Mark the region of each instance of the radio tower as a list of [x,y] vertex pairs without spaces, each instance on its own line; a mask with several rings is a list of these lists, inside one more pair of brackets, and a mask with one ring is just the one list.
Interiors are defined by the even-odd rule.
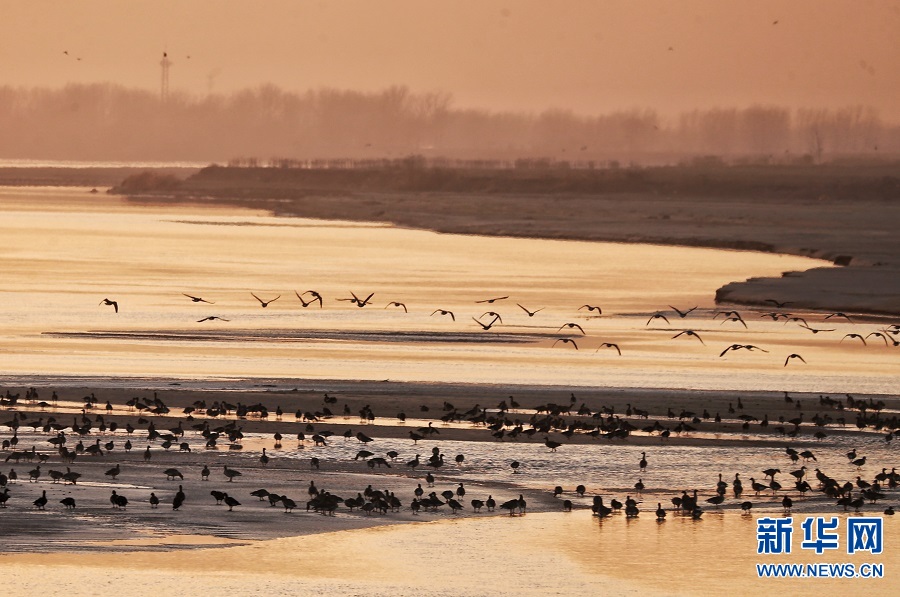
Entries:
[[163,52],[163,57],[160,63],[161,69],[161,96],[160,98],[162,103],[167,103],[169,95],[169,70],[172,63],[167,56],[167,52]]

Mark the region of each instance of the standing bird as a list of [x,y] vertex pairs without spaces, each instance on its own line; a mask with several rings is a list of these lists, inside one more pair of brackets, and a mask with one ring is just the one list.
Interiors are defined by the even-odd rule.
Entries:
[[115,301],[105,298],[98,304],[102,305],[113,306],[116,314],[117,312],[118,314],[118,303]]
[[229,482],[232,482],[234,478],[242,475],[242,473],[233,469],[229,469],[225,464],[223,474],[227,477]]
[[173,499],[173,503],[172,508],[174,510],[178,510],[184,502],[186,498],[185,494],[181,485],[179,485],[179,489]]
[[158,508],[157,507],[160,502],[159,498],[154,494],[156,493],[151,492],[149,500],[150,505],[152,509]]
[[272,302],[279,299],[281,295],[279,295],[272,299],[268,301],[264,301],[252,292],[251,291],[251,295],[260,303],[262,308],[265,308]]
[[241,505],[239,501],[225,493],[223,498],[225,503],[229,508],[229,512],[233,511],[233,507]]
[[646,453],[642,451],[642,458],[639,463],[639,467],[641,472],[643,472],[646,468],[648,464],[646,457]]
[[208,481],[209,479],[210,471],[208,467],[209,466],[204,465],[203,469],[201,471],[201,481]]
[[42,496],[33,501],[33,505],[40,510],[44,510],[46,505],[48,501],[46,494],[46,490],[42,491]]

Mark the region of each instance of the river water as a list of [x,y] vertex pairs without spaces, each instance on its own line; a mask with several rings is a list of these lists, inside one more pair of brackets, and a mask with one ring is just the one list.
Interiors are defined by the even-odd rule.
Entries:
[[[771,321],[759,310],[740,309],[747,324],[715,317],[714,289],[730,281],[822,266],[823,262],[800,257],[708,249],[448,235],[370,224],[273,218],[261,212],[205,206],[139,205],[84,189],[0,188],[0,216],[4,234],[0,257],[0,375],[12,380],[50,376],[87,379],[101,386],[107,378],[218,380],[238,384],[247,379],[311,378],[579,386],[891,393],[898,373],[896,351],[871,337],[867,347],[844,334],[874,332],[878,326],[801,313],[812,327],[835,329],[814,335],[793,322]],[[320,292],[325,302],[304,308],[294,292]],[[754,344],[768,351],[719,353],[733,343]],[[372,299],[363,309],[345,300],[353,294]],[[502,317],[486,332],[473,319],[492,321],[491,311]],[[670,307],[698,308],[682,320]],[[783,363],[791,353],[801,354],[806,362]],[[119,312],[99,302],[107,298],[118,302]],[[264,309],[251,293],[266,301],[280,297]],[[192,302],[183,292],[215,303]],[[605,342],[617,344],[622,354],[600,345]],[[689,328],[704,341],[690,335],[673,336]],[[601,306],[601,316],[582,305]],[[656,311],[668,318],[649,321]],[[199,322],[210,315],[227,319]]]

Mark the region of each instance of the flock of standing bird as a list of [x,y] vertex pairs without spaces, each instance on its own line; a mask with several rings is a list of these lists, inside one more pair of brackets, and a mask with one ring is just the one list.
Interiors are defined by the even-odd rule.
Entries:
[[[38,462],[21,480],[15,469],[0,474],[0,508],[4,508],[19,491],[11,492],[11,486],[49,482],[50,487],[79,485],[85,474],[73,470],[77,460],[89,457],[93,463],[118,451],[130,453],[144,434],[143,464],[119,462],[104,472],[104,477],[114,484],[125,466],[139,467],[145,482],[156,453],[190,454],[197,450],[215,450],[221,442],[240,452],[243,435],[241,421],[250,418],[269,420],[269,409],[260,404],[196,403],[183,409],[184,418],[168,429],[158,429],[157,422],[171,421],[172,411],[158,396],[132,399],[116,408],[107,400],[104,408],[95,395],[85,396],[82,411],[69,425],[58,421],[55,416],[32,418],[19,408],[28,404],[44,410],[59,402],[55,391],[50,403],[39,400],[38,390],[31,388],[23,400],[7,391],[2,405],[12,410],[12,418],[0,424],[13,433],[1,443],[6,462]],[[361,444],[353,461],[363,460],[369,470],[398,468],[406,473],[391,475],[394,480],[418,476],[420,467],[429,470],[407,501],[393,491],[368,487],[347,498],[309,483],[306,501],[299,501],[309,511],[333,516],[340,507],[370,515],[397,512],[407,505],[413,515],[445,508],[455,514],[464,511],[467,488],[462,481],[443,491],[435,490],[436,476],[451,466],[437,445],[426,460],[419,454],[404,464],[396,450],[380,456],[369,449],[378,439],[349,428],[340,436],[329,428],[338,417],[329,411],[338,399],[325,393],[320,409],[295,412],[297,445],[323,449],[309,460],[309,472],[319,470],[327,453],[325,448],[335,435]],[[712,418],[709,413],[675,412],[670,408],[649,425],[650,412],[629,406],[621,413],[609,405],[595,411],[583,404],[573,413],[576,396],[572,393],[567,404],[546,403],[523,409],[511,395],[492,408],[475,405],[464,410],[444,401],[442,423],[465,422],[490,430],[494,438],[505,441],[538,436],[551,453],[567,445],[549,437],[552,432],[570,440],[576,432],[593,438],[624,439],[637,430],[664,440],[670,436],[660,431],[663,420],[678,418],[681,432],[688,432],[686,420],[697,426]],[[730,483],[733,506],[750,513],[764,494],[766,507],[780,494],[780,506],[789,513],[796,502],[819,494],[834,501],[835,507],[857,511],[889,498],[887,491],[896,489],[900,479],[895,467],[884,467],[868,480],[859,473],[869,461],[854,449],[846,455],[856,481],[844,471],[831,476],[818,468],[814,451],[785,448],[786,457],[798,468],[788,471],[789,479],[779,480],[780,468],[769,468],[747,477],[751,485],[746,489],[738,472]],[[900,436],[900,418],[885,411],[884,402],[858,399],[848,395],[844,400],[819,395],[817,408],[829,411],[805,421],[802,413],[788,421],[780,415],[779,424],[793,426],[782,434],[795,437],[812,429],[835,429],[847,426],[849,414],[858,430],[886,431],[885,442]],[[165,501],[175,511],[201,502],[202,496],[188,495],[184,488],[185,473],[208,483],[213,476],[236,488],[247,480],[241,471],[227,464],[221,465],[221,477],[206,463],[199,471],[170,467],[157,471],[169,482],[179,481],[177,493],[163,499],[153,491],[140,496],[113,488],[108,499],[114,511],[145,503],[153,510]],[[644,492],[652,491],[656,496],[674,490],[670,487],[650,487],[644,480],[652,469],[652,450],[647,450],[635,465],[635,490],[622,501],[612,498],[607,505],[602,495],[591,496],[590,509],[602,520],[623,511],[627,519],[639,516]],[[700,519],[705,508],[719,508],[728,501],[729,484],[720,473],[707,498],[685,489],[671,499],[672,507],[667,510],[659,500],[653,515],[663,521],[669,512]],[[290,514],[298,506],[299,498],[263,488],[208,491],[214,503],[227,506],[229,511],[242,505],[239,499],[257,498],[270,508],[278,506]],[[498,508],[512,515],[526,513],[525,494],[499,502],[491,495],[471,499],[469,505],[475,513]],[[575,487],[571,498],[561,485],[551,492],[566,512],[578,505],[587,507],[585,484]],[[728,411],[745,431],[753,424],[763,431],[769,425],[767,414],[763,419],[745,413],[740,397],[736,408],[729,402]],[[19,432],[30,427],[34,435],[43,434],[51,451],[21,448]],[[440,431],[432,423],[409,432],[413,452],[421,440],[435,440]],[[263,447],[253,477],[268,469],[274,458]],[[46,488],[30,504],[43,511],[51,501]],[[359,410],[360,423],[367,424],[375,419],[368,404]],[[57,501],[69,512],[80,506],[70,494]],[[784,393],[784,408],[801,408],[801,402]],[[464,471],[466,456],[455,455],[456,472]],[[522,473],[522,461],[507,463],[513,474]],[[280,448],[285,436],[274,433],[275,449]],[[649,423],[639,430],[631,421],[643,420]],[[130,418],[123,426],[115,418],[124,414]],[[283,420],[284,411],[275,407],[276,420]],[[51,469],[56,458],[63,466]],[[345,404],[343,417],[347,419],[349,406]],[[756,503],[746,497],[752,491]],[[891,505],[883,513],[894,514]],[[136,415],[138,428],[131,424]]]

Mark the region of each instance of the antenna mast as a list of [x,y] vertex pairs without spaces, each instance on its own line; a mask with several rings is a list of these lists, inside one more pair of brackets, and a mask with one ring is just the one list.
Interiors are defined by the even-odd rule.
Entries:
[[172,63],[167,56],[167,52],[163,52],[163,57],[160,63],[161,69],[161,93],[160,98],[162,103],[167,103],[169,96],[169,70]]

